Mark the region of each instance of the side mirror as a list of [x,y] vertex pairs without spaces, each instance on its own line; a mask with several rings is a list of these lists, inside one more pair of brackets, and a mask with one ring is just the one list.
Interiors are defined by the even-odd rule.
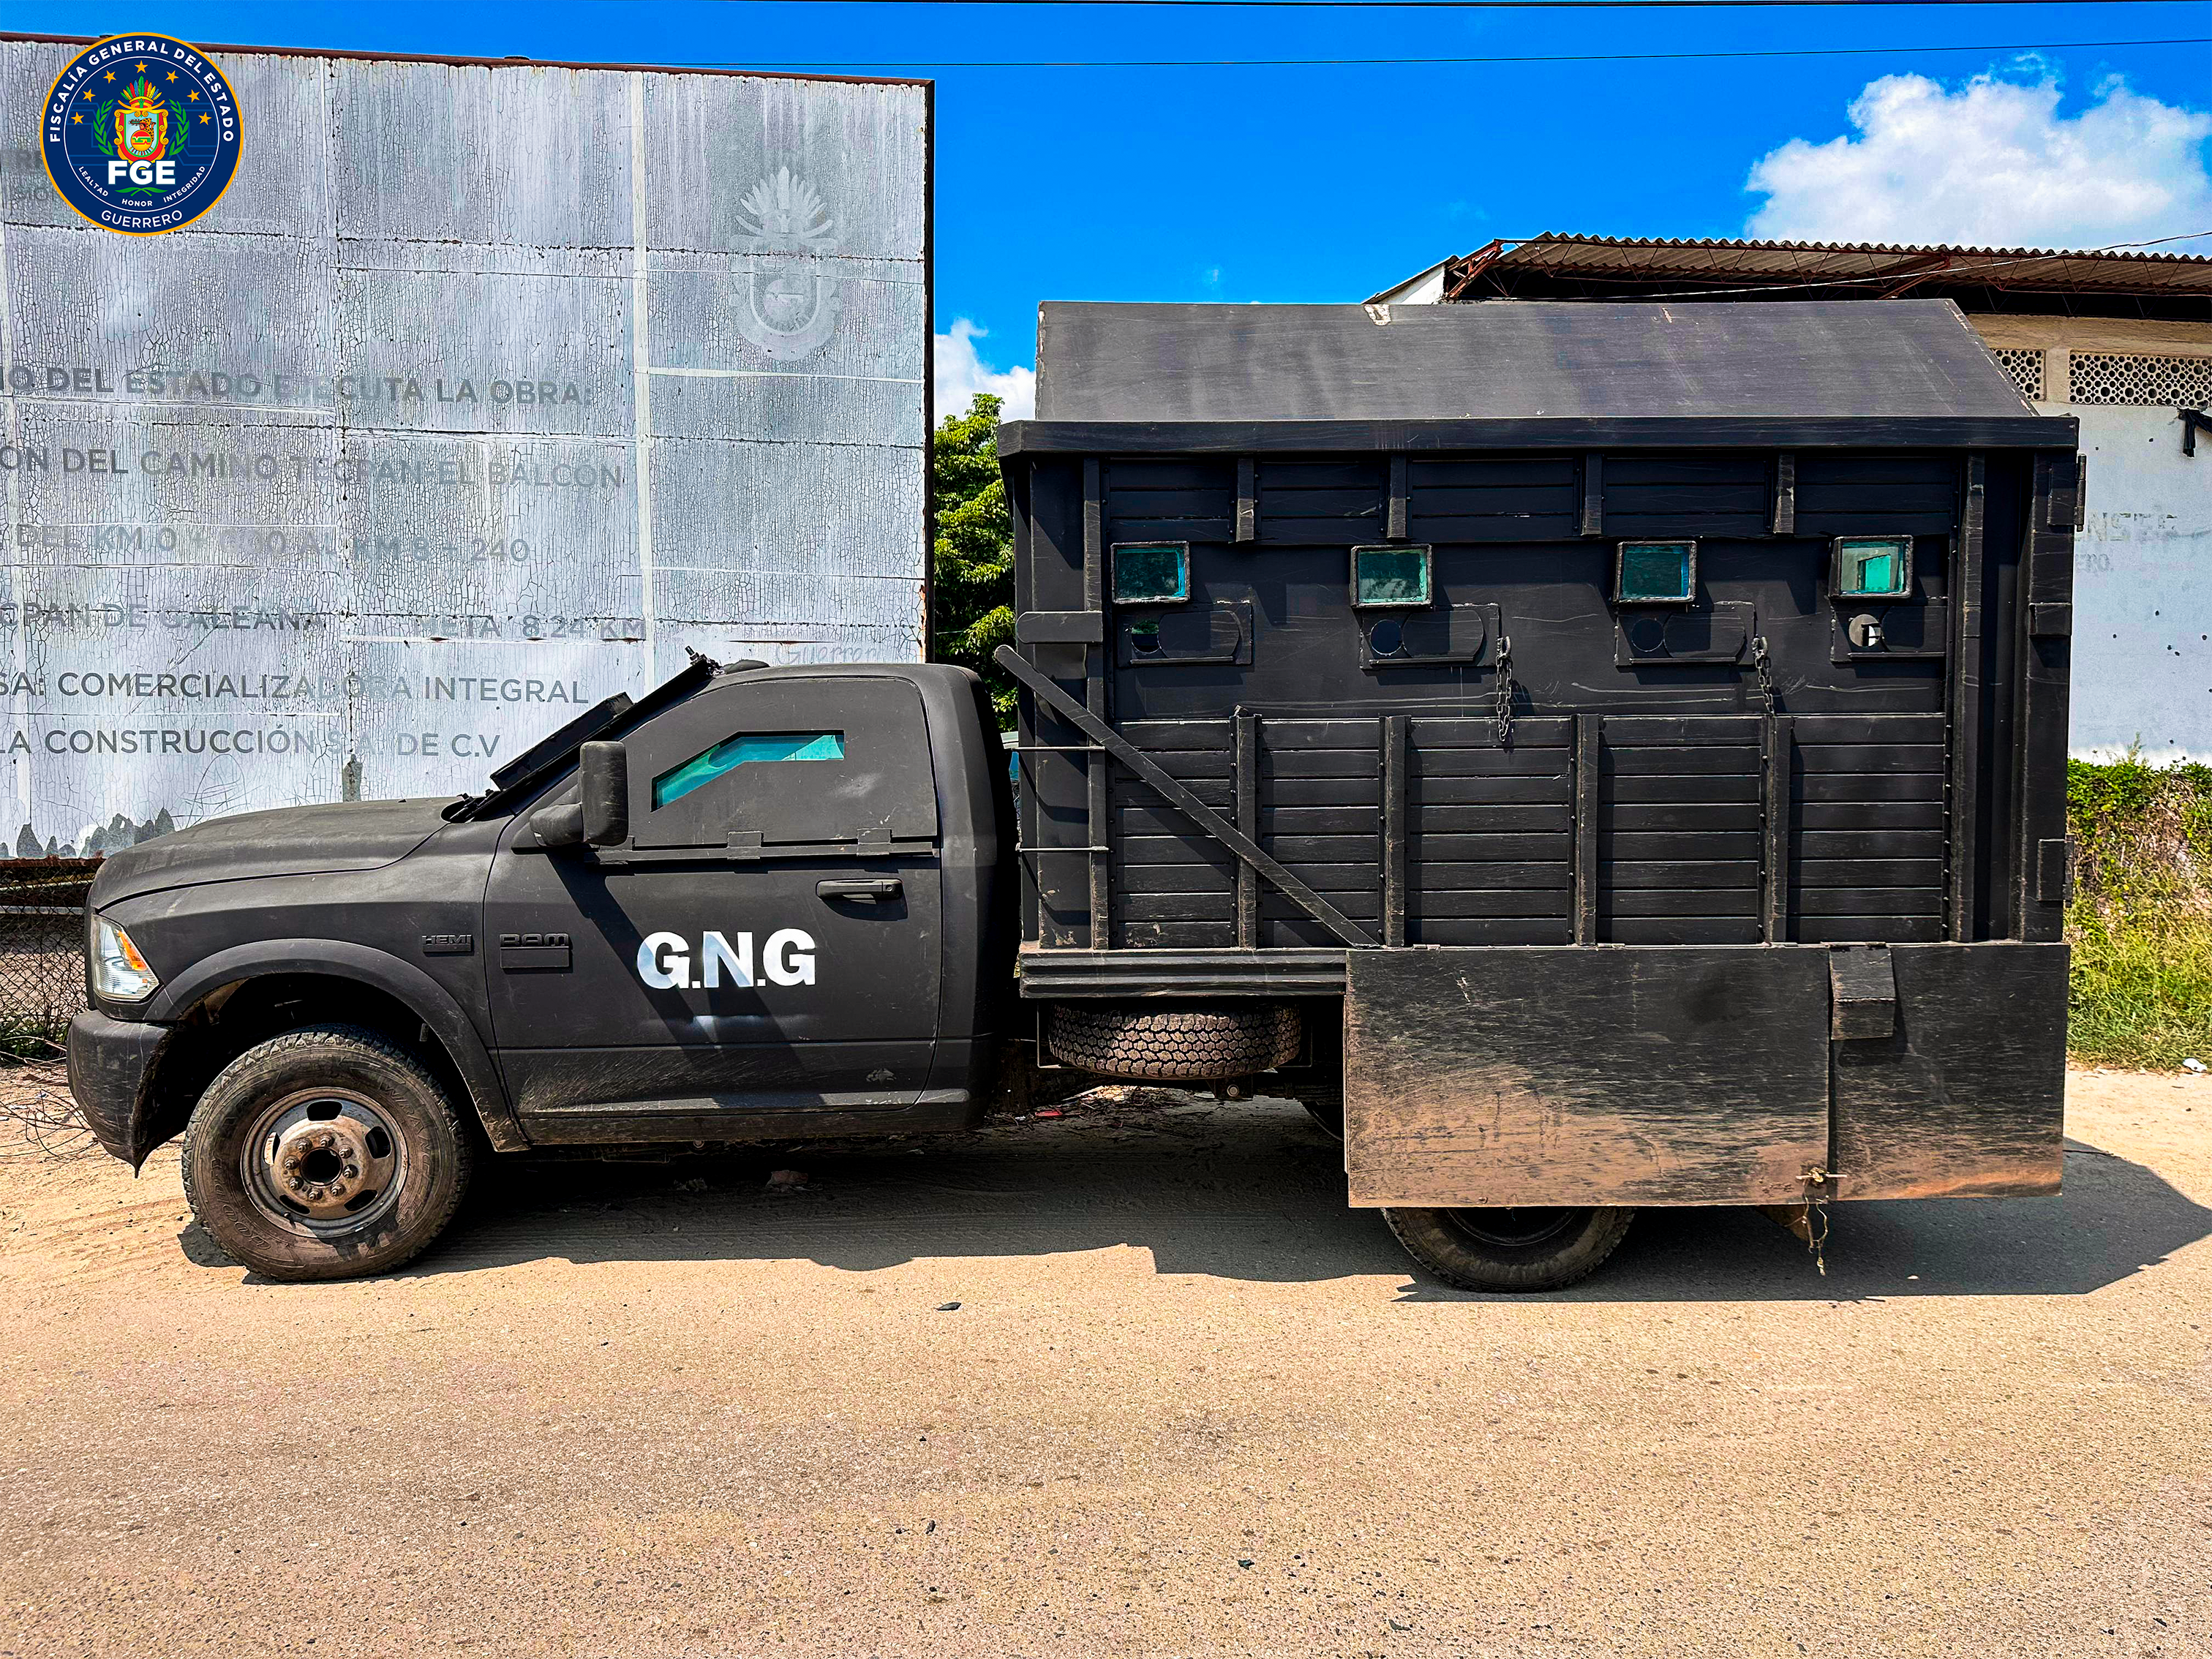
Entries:
[[585,742],[579,751],[582,841],[594,847],[618,845],[629,839],[629,784],[626,747],[621,741]]
[[619,741],[586,742],[580,749],[577,799],[543,806],[532,815],[529,828],[541,847],[552,849],[583,845],[599,846],[618,845],[628,839],[628,779],[626,747]]

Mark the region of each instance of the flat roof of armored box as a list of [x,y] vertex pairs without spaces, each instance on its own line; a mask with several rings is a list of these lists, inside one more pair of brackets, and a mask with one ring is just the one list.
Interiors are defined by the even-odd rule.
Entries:
[[1126,453],[1133,449],[1353,449],[1624,444],[2072,447],[2071,418],[2037,416],[1948,300],[1728,305],[1636,302],[1510,301],[1449,306],[1261,306],[1049,302],[1040,308],[1036,420],[1006,427],[1001,453]]

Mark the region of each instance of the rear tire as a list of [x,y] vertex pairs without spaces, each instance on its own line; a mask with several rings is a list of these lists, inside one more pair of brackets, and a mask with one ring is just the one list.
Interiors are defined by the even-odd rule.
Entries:
[[1101,1076],[1156,1081],[1208,1081],[1243,1078],[1271,1070],[1297,1058],[1301,1044],[1301,1023],[1296,1007],[1270,1004],[1152,1008],[1138,1006],[1057,1004],[1051,1008],[1047,1030],[1047,1045],[1058,1060]]
[[474,1148],[452,1103],[433,1075],[403,1048],[373,1031],[343,1025],[317,1025],[287,1032],[238,1055],[211,1083],[194,1109],[185,1133],[182,1162],[186,1195],[199,1224],[238,1262],[270,1279],[295,1281],[338,1279],[389,1271],[415,1256],[444,1229],[460,1205],[471,1174]]
[[1538,1291],[1561,1289],[1589,1276],[1611,1255],[1626,1233],[1636,1212],[1629,1207],[1504,1209],[1384,1208],[1382,1215],[1405,1249],[1435,1276],[1460,1289],[1486,1291]]

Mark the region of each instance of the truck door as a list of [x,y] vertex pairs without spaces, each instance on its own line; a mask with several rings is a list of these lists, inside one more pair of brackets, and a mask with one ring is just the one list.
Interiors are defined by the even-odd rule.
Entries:
[[525,811],[502,837],[487,892],[485,961],[495,1041],[518,1114],[543,1139],[594,1139],[593,1120],[659,1115],[687,1119],[753,1114],[912,1105],[927,1084],[936,1032],[942,935],[936,801],[927,725],[918,690],[897,678],[830,674],[724,678],[628,735],[630,842],[620,847],[537,850]]

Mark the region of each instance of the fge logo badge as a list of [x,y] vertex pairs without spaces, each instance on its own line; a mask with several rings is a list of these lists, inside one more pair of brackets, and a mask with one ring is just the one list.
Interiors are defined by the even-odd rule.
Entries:
[[240,131],[237,105],[229,84],[214,64],[186,43],[158,35],[125,35],[106,39],[83,51],[62,70],[42,108],[42,151],[50,178],[62,198],[87,221],[123,234],[161,234],[191,223],[212,208],[234,175],[240,156]]

